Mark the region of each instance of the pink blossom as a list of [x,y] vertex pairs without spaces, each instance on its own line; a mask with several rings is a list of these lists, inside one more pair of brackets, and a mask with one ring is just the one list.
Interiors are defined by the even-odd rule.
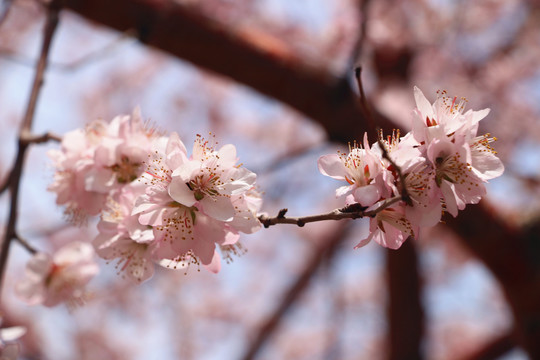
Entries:
[[232,245],[239,239],[238,231],[255,232],[260,226],[255,214],[261,206],[254,189],[255,175],[249,171],[236,165],[236,151],[233,145],[225,145],[217,151],[200,137],[195,142],[192,158],[187,158],[185,148],[176,134],[172,134],[167,143],[156,148],[149,161],[149,166],[141,180],[147,185],[145,193],[137,198],[132,214],[137,215],[140,224],[150,226],[154,229],[154,233],[161,243],[155,253],[161,265],[175,268],[190,264],[201,264],[213,272],[218,272],[220,268],[220,258],[215,245]]
[[107,125],[104,122],[97,120],[88,125],[85,129],[78,129],[67,133],[62,140],[62,145],[60,150],[52,150],[48,152],[49,157],[53,160],[53,165],[56,170],[53,183],[49,186],[48,190],[57,193],[57,204],[62,205],[66,205],[66,212],[76,220],[79,218],[83,218],[88,215],[95,215],[99,213],[106,199],[106,194],[102,194],[90,193],[86,188],[86,176],[90,171],[93,165],[94,150],[105,134]]
[[102,214],[101,220],[98,226],[99,234],[93,242],[97,254],[107,260],[118,259],[117,269],[133,281],[138,283],[148,280],[154,273],[153,255],[159,245],[155,238],[153,228],[139,223],[137,215],[131,215],[134,205],[135,199],[144,192],[143,184],[134,184],[125,187],[109,199],[106,210]]
[[231,221],[235,215],[235,209],[230,196],[242,194],[253,187],[256,177],[254,173],[242,167],[237,167],[236,148],[232,145],[226,145],[217,150],[201,137],[199,136],[194,144],[192,157],[173,171],[168,193],[174,200],[183,205],[189,207],[196,205],[198,209],[217,220],[224,221]]
[[343,153],[321,156],[318,161],[319,170],[322,174],[338,180],[346,181],[349,185],[342,186],[336,190],[336,196],[348,196],[347,203],[357,202],[364,206],[368,206],[372,205],[382,197],[388,195],[382,159],[379,153],[370,149],[366,134],[364,138],[364,149],[355,144],[350,150],[348,154]]
[[421,144],[428,144],[434,139],[439,139],[452,134],[464,126],[472,127],[478,124],[478,122],[487,116],[490,110],[486,109],[478,111],[469,110],[463,113],[467,100],[464,98],[457,99],[457,97],[452,98],[448,97],[446,91],[439,92],[436,101],[432,104],[428,101],[420,89],[414,86],[414,95],[417,107],[413,113],[412,133],[415,139]]
[[466,204],[477,204],[483,196],[487,193],[484,185],[484,181],[475,175],[470,164],[467,160],[471,158],[470,153],[470,148],[467,143],[453,142],[446,139],[435,139],[430,144],[427,151],[429,161],[434,169],[435,182],[440,191],[441,198],[444,199],[447,211],[455,217],[459,210],[464,209]]
[[76,220],[81,219],[88,215],[96,215],[102,210],[110,192],[127,184],[139,177],[144,169],[143,163],[149,154],[153,142],[157,137],[153,131],[145,129],[142,122],[138,107],[131,116],[116,116],[109,124],[97,119],[83,130],[76,130],[68,133],[63,137],[61,150],[54,150],[49,153],[56,171],[54,177],[54,182],[49,186],[49,190],[58,193],[57,203],[67,207],[66,212]]
[[400,248],[403,242],[410,236],[414,237],[418,232],[418,226],[412,225],[405,215],[405,206],[399,204],[383,210],[377,213],[374,217],[370,219],[369,236],[361,241],[356,245],[355,249],[362,247],[368,244],[371,240],[375,240],[381,246],[392,249],[396,249]]
[[21,299],[30,305],[42,304],[49,307],[53,306],[65,301],[71,306],[79,305],[84,302],[85,286],[98,272],[98,266],[94,259],[94,250],[90,244],[76,241],[68,244],[58,250],[53,256],[40,252],[34,255],[27,264],[25,276],[16,286],[16,293]]
[[[468,204],[477,204],[486,192],[484,183],[488,180],[501,175],[505,169],[501,161],[495,156],[496,152],[488,144],[494,140],[487,135],[476,137],[479,123],[489,113],[489,109],[477,111],[469,110],[463,114],[466,99],[448,98],[445,92],[439,92],[435,102],[432,106],[420,90],[415,87],[415,97],[417,105],[413,118],[413,130],[414,138],[418,142],[416,146],[426,161],[421,172],[417,172],[408,178],[417,184],[411,184],[411,191],[424,209],[418,208],[407,211],[411,218],[419,219],[420,225],[433,225],[438,216],[433,215],[439,207],[437,203],[441,198],[447,211],[454,216]],[[426,189],[423,194],[414,191],[420,188]]]

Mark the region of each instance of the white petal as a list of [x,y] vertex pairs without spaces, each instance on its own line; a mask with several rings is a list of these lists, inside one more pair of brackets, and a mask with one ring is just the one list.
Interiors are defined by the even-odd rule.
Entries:
[[193,179],[194,176],[202,171],[201,168],[202,163],[198,160],[193,160],[187,162],[183,164],[175,170],[173,172],[171,176],[174,178],[177,177],[181,178],[184,183],[186,183]]
[[78,241],[76,241],[66,245],[60,249],[58,251],[54,256],[54,262],[57,264],[66,264],[83,261],[92,260],[95,254],[93,246],[91,244]]
[[504,172],[504,166],[502,162],[498,157],[493,154],[489,152],[485,152],[480,155],[476,155],[476,152],[473,152],[472,161],[472,167],[474,172],[479,178],[483,180],[487,180],[495,178],[501,176]]
[[324,175],[331,177],[338,180],[345,180],[345,176],[347,175],[346,169],[344,164],[340,157],[336,154],[327,155],[321,156],[318,160],[318,168],[320,172]]
[[357,188],[354,192],[354,196],[355,200],[363,206],[370,206],[374,204],[380,197],[380,191],[378,187],[374,185],[369,185]]
[[229,197],[223,196],[216,196],[214,197],[206,196],[199,202],[202,204],[204,212],[209,216],[217,220],[224,221],[228,221],[232,220],[235,214],[235,210],[233,206]]
[[2,329],[0,329],[0,339],[3,341],[8,342],[17,340],[19,338],[24,335],[27,331],[25,327],[21,326],[15,326],[17,327],[13,327]]
[[194,192],[189,188],[184,180],[180,177],[173,177],[169,186],[168,190],[170,197],[179,203],[188,207],[193,206],[197,201],[194,196]]
[[179,151],[187,155],[187,151],[185,146],[176,132],[172,132],[169,136],[165,151],[168,154],[174,151]]
[[235,146],[231,144],[227,144],[220,148],[218,152],[218,156],[220,161],[221,166],[225,168],[233,167],[236,163],[237,161],[237,157],[236,150]]
[[425,118],[428,117],[432,120],[434,118],[434,114],[432,105],[431,104],[426,98],[423,93],[419,88],[415,86],[414,89],[414,96],[416,104],[417,107],[423,117],[422,121],[425,121]]
[[440,188],[444,198],[446,206],[446,211],[456,218],[458,212],[457,195],[455,194],[454,185],[449,182],[445,180],[442,180]]

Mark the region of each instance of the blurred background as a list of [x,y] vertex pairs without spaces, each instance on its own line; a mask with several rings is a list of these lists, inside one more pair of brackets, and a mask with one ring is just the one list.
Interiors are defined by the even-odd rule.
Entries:
[[[114,265],[101,261],[101,272],[89,285],[93,298],[83,307],[70,312],[66,307],[28,307],[14,297],[13,288],[30,256],[17,242],[12,245],[2,302],[3,326],[24,325],[30,329],[20,342],[22,359],[431,359],[529,359],[538,354],[540,310],[538,275],[540,192],[540,3],[530,0],[385,0],[360,2],[353,0],[119,0],[109,4],[105,1],[65,1],[33,127],[36,135],[49,131],[60,135],[97,118],[108,120],[141,106],[143,117],[163,131],[177,131],[189,149],[197,134],[213,133],[221,144],[234,143],[243,166],[257,173],[260,189],[264,191],[263,211],[273,215],[287,207],[291,216],[322,213],[344,205],[333,194],[339,183],[318,173],[317,157],[344,149],[347,141],[357,140],[369,126],[351,105],[357,91],[353,68],[360,66],[367,96],[383,127],[398,127],[407,133],[414,104],[413,86],[418,86],[432,102],[439,89],[468,99],[467,109],[492,109],[479,131],[499,138],[494,145],[507,169],[504,175],[488,184],[488,196],[461,220],[448,219],[397,251],[388,251],[373,243],[357,251],[352,248],[367,235],[367,220],[315,223],[299,228],[283,224],[240,238],[247,252],[223,267],[218,275],[192,267],[187,271],[158,270],[152,279],[136,287],[118,275]],[[7,177],[16,155],[17,132],[25,110],[42,39],[46,8],[39,0],[3,1],[0,9],[0,182]],[[51,250],[76,239],[91,241],[96,233],[94,220],[81,229],[70,225],[47,188],[54,174],[45,152],[58,144],[33,145],[26,162],[22,185],[18,230],[36,249]],[[192,32],[152,32],[156,28],[194,23]],[[8,217],[8,196],[0,196],[1,227]],[[203,35],[212,32],[216,44]]]

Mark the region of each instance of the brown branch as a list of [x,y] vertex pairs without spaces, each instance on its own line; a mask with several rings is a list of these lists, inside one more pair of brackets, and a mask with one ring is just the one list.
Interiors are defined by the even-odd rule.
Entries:
[[1,248],[0,257],[0,292],[2,287],[5,269],[8,257],[11,240],[16,237],[16,229],[18,209],[18,204],[19,190],[24,160],[26,151],[29,145],[24,139],[29,136],[41,87],[43,83],[44,74],[47,66],[48,56],[53,37],[58,23],[60,9],[57,1],[52,1],[47,8],[47,18],[44,29],[42,48],[41,48],[39,60],[37,64],[32,87],[26,110],[20,129],[17,156],[12,170],[9,176],[8,185],[11,197],[9,218]]
[[[332,140],[346,142],[359,137],[367,128],[365,119],[357,104],[356,96],[349,85],[324,70],[310,68],[294,59],[286,59],[258,48],[228,31],[224,26],[198,13],[194,8],[167,1],[133,0],[66,0],[66,7],[90,19],[101,23],[122,32],[136,28],[142,42],[219,74],[232,78],[284,103],[317,120],[326,130]],[[392,131],[392,124],[384,118],[377,117],[378,125],[386,131]]]
[[28,251],[32,254],[34,254],[38,252],[38,250],[36,249],[27,241],[18,234],[15,234],[14,239],[16,239],[19,244],[21,245]]
[[330,220],[355,219],[366,217],[373,217],[379,212],[387,208],[400,201],[401,201],[401,197],[398,196],[381,201],[380,205],[375,209],[368,211],[357,203],[349,205],[343,208],[337,209],[327,213],[300,217],[286,217],[285,215],[288,210],[286,209],[281,209],[276,217],[269,217],[266,215],[260,215],[258,218],[265,228],[278,224],[292,224],[301,227],[308,223]]
[[[46,133],[42,135],[32,135],[25,132],[21,132],[19,141],[26,146],[30,144],[37,144],[52,141],[61,142],[61,137],[57,135],[50,133]],[[5,180],[0,186],[0,195],[9,188],[10,184],[15,173],[14,171],[11,171],[9,175],[7,176]]]
[[367,22],[368,18],[367,14],[370,0],[356,0],[358,7],[358,12],[361,17],[360,24],[360,33],[356,43],[352,50],[349,65],[346,71],[348,77],[349,72],[353,69],[357,68],[359,59],[362,55],[364,46],[367,36]]
[[39,144],[44,143],[50,141],[60,142],[62,141],[62,137],[58,135],[53,134],[49,132],[46,133],[41,135],[37,135],[29,134],[25,133],[21,134],[20,140],[25,144]]
[[414,241],[407,239],[398,251],[386,250],[386,261],[388,288],[388,300],[387,309],[389,325],[388,360],[419,360],[424,358],[421,344],[424,331],[424,317],[421,296],[422,292],[418,266],[418,258]]
[[281,322],[281,320],[287,311],[307,288],[310,280],[325,259],[330,259],[334,256],[336,251],[349,232],[350,226],[342,226],[334,234],[324,245],[320,246],[312,256],[294,282],[286,292],[275,309],[262,326],[260,327],[249,346],[248,349],[241,359],[246,360],[253,360],[262,347],[276,330]]

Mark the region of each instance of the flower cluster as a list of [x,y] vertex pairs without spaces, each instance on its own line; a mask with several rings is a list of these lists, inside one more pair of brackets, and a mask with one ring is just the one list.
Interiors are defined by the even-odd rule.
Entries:
[[140,112],[137,107],[131,116],[117,116],[109,123],[102,120],[96,120],[87,125],[85,129],[78,129],[63,135],[61,150],[51,150],[48,154],[53,161],[53,166],[55,170],[54,181],[47,189],[57,194],[57,204],[66,206],[66,214],[76,222],[83,222],[87,216],[97,215],[103,210],[110,192],[123,186],[138,178],[144,170],[143,163],[151,149],[153,143],[159,137],[152,131],[146,129],[141,119]]
[[154,143],[152,151],[147,158],[142,176],[110,197],[98,227],[100,233],[94,242],[98,254],[105,259],[119,259],[118,265],[129,277],[138,282],[148,279],[154,271],[154,263],[173,268],[184,267],[190,264],[201,264],[213,273],[220,270],[220,256],[215,246],[226,248],[236,244],[239,238],[239,232],[253,233],[261,227],[256,215],[261,205],[260,196],[255,189],[256,175],[237,164],[236,150],[233,145],[226,145],[218,149],[199,135],[194,144],[192,154],[188,157],[186,147],[175,132],[168,137],[162,137]]
[[[67,245],[52,256],[44,253],[36,253],[27,266],[26,279],[18,284],[17,293],[29,303],[51,306],[63,301],[79,304],[83,299],[85,285],[98,271],[94,258],[95,253],[104,259],[116,262],[118,272],[138,284],[152,277],[156,265],[172,268],[184,268],[194,264],[215,273],[220,270],[222,256],[228,261],[243,250],[238,241],[240,232],[249,234],[258,230],[267,215],[257,218],[263,201],[256,187],[256,175],[239,164],[235,147],[229,144],[219,147],[211,134],[209,141],[198,134],[190,154],[176,132],[167,136],[148,129],[142,122],[140,113],[137,108],[131,116],[118,116],[109,123],[99,120],[93,122],[84,129],[72,131],[64,136],[61,149],[50,153],[56,170],[53,184],[48,188],[57,194],[57,203],[64,205],[72,220],[79,223],[87,217],[100,214],[98,233],[92,244],[76,242]],[[366,210],[371,216],[368,237],[357,244],[357,249],[373,240],[385,247],[396,249],[409,237],[417,237],[421,228],[436,225],[445,211],[454,216],[468,204],[477,204],[486,192],[485,182],[503,174],[504,168],[490,144],[494,139],[489,134],[477,136],[479,122],[489,113],[489,109],[464,112],[465,99],[449,98],[445,92],[440,92],[432,105],[419,89],[414,88],[416,107],[413,113],[412,131],[401,138],[399,130],[385,138],[380,133],[378,141],[370,145],[366,134],[361,145],[353,143],[348,152],[322,156],[317,163],[322,174],[348,183],[336,190],[336,195],[345,197],[345,204]],[[284,220],[284,211],[273,224]],[[291,223],[303,224],[301,217]]]
[[238,246],[239,232],[252,233],[261,227],[256,215],[261,205],[261,197],[255,189],[256,174],[237,164],[236,148],[228,144],[218,149],[212,135],[209,141],[198,135],[190,155],[176,132],[166,136],[146,129],[141,120],[140,112],[137,108],[131,116],[118,116],[108,123],[99,120],[92,123],[83,130],[76,130],[65,135],[61,150],[50,152],[56,169],[55,181],[48,189],[57,193],[57,203],[66,205],[66,211],[76,220],[92,215],[101,214],[97,236],[93,243],[96,253],[104,259],[116,261],[119,272],[136,282],[145,281],[152,276],[155,264],[175,268],[188,266],[192,264],[202,265],[214,273],[220,271],[220,256],[216,249],[220,248],[227,260]]
[[[346,204],[357,203],[371,210],[381,208],[370,221],[370,232],[368,237],[360,242],[356,247],[361,247],[373,240],[385,247],[396,249],[410,236],[415,237],[421,228],[436,225],[445,211],[454,216],[468,204],[477,204],[486,192],[484,183],[503,174],[504,168],[490,144],[494,139],[489,134],[477,136],[479,121],[489,114],[489,109],[464,112],[466,99],[449,98],[445,91],[439,92],[436,100],[432,105],[420,90],[415,87],[414,94],[417,108],[413,112],[412,131],[402,138],[398,131],[385,139],[381,133],[379,140],[370,147],[366,134],[362,147],[354,143],[348,154],[342,153],[322,156],[318,162],[320,172],[335,179],[346,181],[348,185],[338,188],[336,196],[346,196]],[[391,197],[400,197],[408,201],[400,201],[384,208]]]

